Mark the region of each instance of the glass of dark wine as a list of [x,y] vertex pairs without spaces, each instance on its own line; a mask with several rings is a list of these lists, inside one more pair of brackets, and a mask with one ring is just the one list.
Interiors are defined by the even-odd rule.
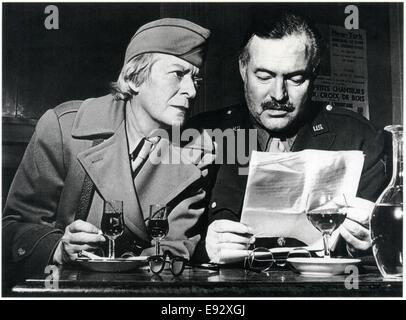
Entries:
[[110,201],[104,201],[102,221],[101,222],[101,229],[103,233],[109,240],[109,259],[115,259],[115,241],[118,237],[122,235],[124,230],[123,205],[123,201],[112,200]]
[[156,255],[160,255],[160,240],[164,239],[167,234],[169,230],[169,226],[167,216],[167,208],[165,205],[156,204],[150,205],[149,220],[148,227],[148,231],[150,235],[155,241],[155,245]]
[[313,198],[309,203],[309,196],[307,201],[306,210],[307,218],[313,225],[317,229],[323,234],[324,253],[324,258],[330,258],[330,247],[329,240],[331,235],[344,221],[346,217],[348,207],[345,195],[342,194],[338,196],[330,193],[323,193]]

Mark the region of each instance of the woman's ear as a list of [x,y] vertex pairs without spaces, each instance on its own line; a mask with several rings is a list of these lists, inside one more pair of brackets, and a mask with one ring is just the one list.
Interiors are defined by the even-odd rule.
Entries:
[[132,91],[136,93],[140,92],[139,91],[139,86],[137,86],[134,82],[130,81],[129,80],[128,84]]

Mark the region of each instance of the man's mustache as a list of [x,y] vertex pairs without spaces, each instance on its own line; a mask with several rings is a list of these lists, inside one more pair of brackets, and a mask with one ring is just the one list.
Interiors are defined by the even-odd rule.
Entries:
[[294,109],[293,104],[289,102],[285,103],[279,103],[275,101],[265,101],[267,102],[263,102],[261,105],[263,111],[268,110],[276,110],[290,112],[294,111]]

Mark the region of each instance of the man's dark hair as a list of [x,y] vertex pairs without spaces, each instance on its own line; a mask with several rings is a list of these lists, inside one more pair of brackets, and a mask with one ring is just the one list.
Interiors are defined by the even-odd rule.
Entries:
[[298,34],[305,34],[310,41],[311,49],[311,59],[312,71],[315,72],[320,62],[320,58],[323,44],[322,39],[317,29],[307,17],[288,11],[275,11],[271,14],[258,14],[253,17],[253,21],[248,29],[242,45],[242,49],[239,58],[241,64],[246,65],[250,58],[248,49],[251,41],[254,36],[264,39],[281,39],[286,36]]

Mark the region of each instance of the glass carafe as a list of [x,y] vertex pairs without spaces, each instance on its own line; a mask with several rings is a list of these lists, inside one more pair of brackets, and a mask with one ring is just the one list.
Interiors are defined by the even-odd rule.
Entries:
[[383,192],[375,203],[375,207],[370,220],[370,228],[371,232],[373,253],[378,267],[381,273],[384,278],[395,278],[402,277],[403,269],[403,255],[402,251],[403,233],[403,125],[392,125],[385,127],[385,130],[391,132],[393,141],[393,169],[392,178],[388,186]]

